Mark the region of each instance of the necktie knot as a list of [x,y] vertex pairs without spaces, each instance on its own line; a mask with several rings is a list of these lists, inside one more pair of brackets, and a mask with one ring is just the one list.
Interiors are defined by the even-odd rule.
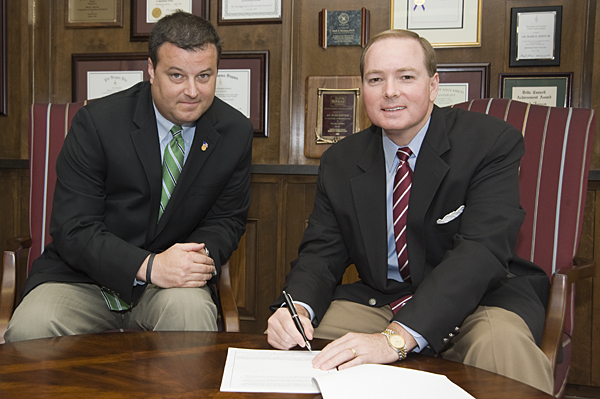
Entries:
[[402,147],[398,149],[397,154],[401,162],[402,163],[406,162],[412,154],[412,152],[409,147]]
[[182,134],[182,127],[178,125],[175,125],[169,130],[173,137],[166,147],[164,152],[162,182],[162,189],[159,212],[159,220],[164,212],[168,202],[172,196],[183,167],[185,155],[185,146]]
[[177,138],[178,135],[181,135],[182,131],[182,127],[179,125],[173,125],[173,126],[170,130],[170,132],[174,138]]

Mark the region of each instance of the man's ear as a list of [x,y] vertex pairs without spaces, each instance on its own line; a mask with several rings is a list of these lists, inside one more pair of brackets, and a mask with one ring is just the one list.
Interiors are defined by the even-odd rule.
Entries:
[[439,74],[436,72],[434,76],[431,78],[430,89],[430,102],[434,102],[437,97],[439,86]]
[[152,85],[154,78],[154,67],[151,59],[149,57],[148,60],[148,73],[150,77],[150,82]]

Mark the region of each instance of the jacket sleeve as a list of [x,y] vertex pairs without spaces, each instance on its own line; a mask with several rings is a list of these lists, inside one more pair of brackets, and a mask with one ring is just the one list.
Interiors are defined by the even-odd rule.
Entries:
[[[317,189],[312,212],[300,246],[298,258],[292,262],[290,272],[286,278],[285,291],[290,293],[295,301],[303,302],[311,306],[315,314],[314,324],[318,325],[331,303],[336,286],[341,279],[350,262],[348,253],[339,226],[327,195],[326,185],[327,173],[327,152],[322,156],[317,182]],[[283,297],[281,297],[270,307],[274,312],[283,302]]]
[[[519,130],[506,126],[486,148],[478,147],[478,155],[468,155],[473,149],[466,144],[456,151],[449,170],[436,194],[437,202],[432,205],[433,210],[418,228],[427,249],[424,278],[420,281],[412,299],[395,315],[394,319],[412,328],[424,336],[435,351],[440,351],[458,329],[466,317],[474,311],[488,291],[504,281],[509,273],[509,263],[513,258],[517,236],[525,214],[519,204],[518,174],[520,159],[524,152],[523,140]],[[447,225],[437,224],[437,218],[441,218],[449,210],[454,210],[461,204],[465,206],[461,216]],[[450,206],[446,211],[437,213],[443,205]]]
[[108,172],[107,157],[97,131],[87,109],[83,107],[75,116],[56,163],[57,177],[50,228],[54,246],[61,259],[71,267],[101,285],[112,289],[123,294],[123,299],[128,300],[131,295],[134,278],[140,266],[149,252],[121,238],[117,233],[109,231],[104,223],[107,194],[105,180]]

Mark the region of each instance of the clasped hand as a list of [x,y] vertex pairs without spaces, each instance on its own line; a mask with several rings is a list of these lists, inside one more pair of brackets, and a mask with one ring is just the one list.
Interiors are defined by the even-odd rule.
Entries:
[[[327,371],[334,368],[342,369],[366,363],[387,364],[392,363],[398,360],[398,353],[390,347],[385,336],[380,333],[373,334],[349,333],[331,342],[313,359],[313,367]],[[268,319],[267,340],[274,348],[287,350],[297,346],[304,347],[305,343],[302,336],[298,331],[287,308],[280,308]],[[306,335],[309,340],[313,339],[314,329],[310,321],[307,310],[300,305],[295,305]]]
[[[151,279],[152,283],[162,288],[170,288],[174,287],[191,288],[202,287],[212,278],[215,271],[214,261],[206,253],[205,244],[189,243],[183,243],[174,245],[165,251],[156,255],[153,264],[151,274]],[[145,281],[147,262],[147,258],[137,274],[138,279]]]

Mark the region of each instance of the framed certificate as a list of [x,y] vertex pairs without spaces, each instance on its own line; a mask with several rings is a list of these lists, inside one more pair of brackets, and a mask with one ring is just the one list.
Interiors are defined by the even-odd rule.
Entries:
[[489,63],[472,63],[470,64],[438,64],[437,69],[440,79],[438,95],[434,103],[441,107],[455,104],[471,100],[484,98],[488,96],[489,84]]
[[282,23],[282,0],[218,0],[218,25],[245,24]]
[[106,0],[102,1],[94,0],[65,0],[65,28],[86,28],[109,27],[123,27],[123,0]]
[[147,61],[148,57],[147,53],[107,53],[103,54],[72,54],[72,98],[73,102],[95,99],[119,91],[126,89],[143,80],[149,80],[148,67]]
[[247,116],[253,124],[255,137],[268,137],[268,77],[269,51],[224,51],[221,56],[217,78],[216,91],[215,95]]
[[153,26],[159,19],[179,9],[189,12],[207,19],[209,18],[209,0],[131,0],[131,24],[130,41],[147,41]]
[[510,58],[510,66],[560,66],[561,30],[562,6],[549,6],[547,7],[520,7],[511,9],[511,35]]
[[481,47],[481,0],[426,0],[391,0],[391,29],[407,29],[415,32],[429,41],[433,47]]
[[571,106],[572,73],[529,73],[525,74],[509,73],[499,74],[499,97],[511,99],[534,104],[558,107],[567,107]]

